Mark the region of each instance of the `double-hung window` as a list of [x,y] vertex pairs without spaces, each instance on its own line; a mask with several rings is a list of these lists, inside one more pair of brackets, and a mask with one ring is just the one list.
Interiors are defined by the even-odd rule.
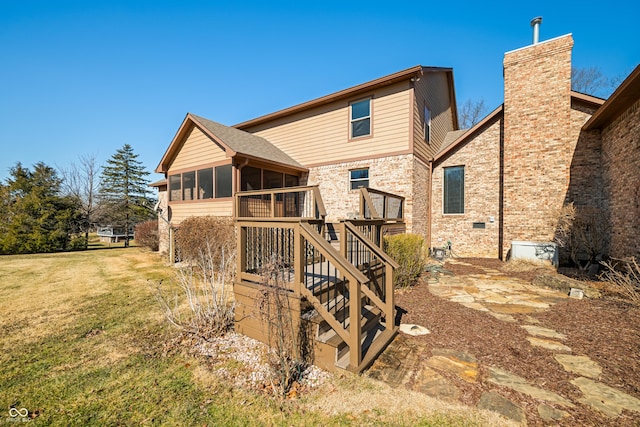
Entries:
[[350,170],[350,189],[353,190],[357,189],[361,187],[369,187],[369,171],[368,167],[363,169],[358,169]]
[[444,204],[443,214],[464,214],[464,166],[444,167]]
[[371,135],[371,99],[366,99],[360,101],[354,102],[350,104],[350,137],[355,138]]

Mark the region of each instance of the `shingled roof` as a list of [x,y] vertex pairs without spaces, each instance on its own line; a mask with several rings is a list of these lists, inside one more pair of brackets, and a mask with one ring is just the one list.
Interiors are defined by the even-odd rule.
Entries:
[[224,149],[228,157],[238,157],[250,158],[289,167],[297,170],[306,171],[305,167],[265,139],[241,130],[221,124],[193,114],[188,113],[176,135],[169,146],[155,172],[166,172],[171,161],[179,151],[183,139],[192,125],[196,126],[216,143]]

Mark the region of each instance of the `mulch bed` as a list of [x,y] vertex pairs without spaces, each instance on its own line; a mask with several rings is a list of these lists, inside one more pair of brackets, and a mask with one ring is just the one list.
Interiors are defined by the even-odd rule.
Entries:
[[[570,417],[554,425],[595,425],[640,426],[640,414],[625,411],[618,418],[609,418],[588,406],[576,402],[582,395],[579,389],[569,382],[578,376],[566,371],[554,358],[555,352],[530,345],[527,339],[528,333],[518,325],[529,323],[524,320],[525,315],[512,315],[518,319],[518,324],[498,320],[490,315],[432,295],[425,281],[414,287],[397,293],[396,304],[405,311],[401,322],[423,325],[430,330],[432,334],[411,338],[425,342],[428,349],[445,348],[468,352],[476,357],[480,366],[479,382],[468,383],[447,372],[440,372],[460,389],[460,401],[474,407],[484,391],[495,391],[524,408],[529,426],[544,425],[537,412],[537,407],[541,402],[528,396],[489,382],[487,367],[498,367],[525,378],[533,385],[556,393],[577,403],[575,408],[556,407],[570,413]],[[604,369],[598,381],[640,399],[640,308],[610,297],[595,300],[566,300],[543,312],[529,315],[539,321],[539,326],[550,328],[568,336],[564,343],[571,348],[574,355],[587,355]],[[479,273],[483,267],[503,270],[505,264],[498,260],[468,259],[464,261],[476,265],[445,264],[444,268],[458,275]],[[532,282],[539,272],[504,273]],[[422,358],[427,359],[432,355],[427,350]]]

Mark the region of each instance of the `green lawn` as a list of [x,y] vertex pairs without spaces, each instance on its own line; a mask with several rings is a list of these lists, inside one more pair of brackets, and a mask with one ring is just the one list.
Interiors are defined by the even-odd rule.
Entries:
[[252,391],[234,388],[210,375],[200,375],[207,370],[206,361],[189,356],[187,352],[166,351],[168,338],[173,332],[162,316],[153,297],[151,284],[160,280],[171,281],[173,274],[172,267],[166,266],[159,256],[139,248],[112,248],[69,253],[0,257],[0,425],[22,421],[10,407],[25,408],[35,417],[23,420],[38,425],[238,425],[479,425],[487,418],[444,410],[430,413],[394,413],[385,409],[368,408],[367,395],[391,393],[363,378],[334,378],[331,386],[338,397],[342,391],[351,395],[362,391],[365,410],[327,412],[316,404],[320,398],[326,399],[326,394],[310,393],[286,404]]

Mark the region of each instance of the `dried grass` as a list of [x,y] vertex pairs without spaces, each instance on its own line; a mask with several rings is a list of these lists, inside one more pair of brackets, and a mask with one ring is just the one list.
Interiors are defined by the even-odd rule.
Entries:
[[519,259],[511,259],[501,267],[503,271],[509,273],[513,273],[528,272],[542,270],[547,271],[551,273],[555,273],[555,268],[550,261],[546,260],[534,260],[518,258]]
[[[360,419],[370,416],[379,423],[389,423],[395,425],[407,425],[420,424],[420,420],[429,419],[436,425],[459,426],[514,426],[518,424],[507,420],[494,412],[478,410],[456,403],[452,403],[429,397],[424,394],[402,388],[394,388],[382,382],[363,376],[346,374],[342,376],[335,375],[316,392],[316,398],[307,402],[305,406],[311,410],[323,412],[328,415],[344,415],[356,417]],[[459,416],[464,413],[464,417]]]
[[600,275],[601,280],[605,281],[609,290],[618,294],[630,302],[636,305],[640,305],[640,267],[634,256],[626,259],[614,259],[600,263],[607,269]]

